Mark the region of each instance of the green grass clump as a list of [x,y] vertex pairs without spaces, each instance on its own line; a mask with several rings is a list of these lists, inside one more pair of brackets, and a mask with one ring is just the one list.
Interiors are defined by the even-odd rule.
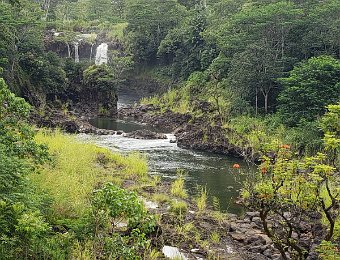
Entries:
[[210,235],[210,239],[212,243],[217,244],[219,243],[221,238],[220,239],[220,235],[216,232],[212,232]]
[[174,200],[176,201],[172,201],[170,208],[170,212],[174,213],[175,214],[181,216],[186,214],[188,209],[187,207],[187,203],[183,201],[178,201]]
[[180,170],[178,170],[177,173],[178,178],[172,183],[171,188],[171,194],[180,198],[184,198],[183,199],[188,197],[187,193],[184,187],[184,172]]
[[144,156],[137,152],[133,152],[135,153],[131,153],[127,156],[123,156],[120,154],[112,154],[112,159],[120,166],[125,167],[124,172],[126,174],[135,179],[141,178],[145,178],[144,179],[148,177],[148,165],[147,165],[145,156]]
[[152,196],[152,200],[153,200],[159,203],[164,203],[169,201],[170,199],[168,195],[163,193],[156,193]]
[[165,93],[161,96],[155,96],[148,98],[143,98],[141,101],[142,104],[152,104],[160,108],[162,112],[164,112],[168,109],[175,113],[185,114],[186,113],[192,112],[192,107],[190,101],[190,96],[186,89],[170,89],[169,91]]
[[202,188],[201,189],[200,196],[196,198],[196,201],[199,213],[200,213],[206,210],[207,206],[207,192],[206,187]]

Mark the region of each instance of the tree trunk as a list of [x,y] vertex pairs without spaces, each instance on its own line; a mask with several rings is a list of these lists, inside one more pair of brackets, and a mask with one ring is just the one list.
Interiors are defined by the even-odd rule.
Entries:
[[288,259],[286,255],[283,247],[279,242],[274,240],[275,237],[274,236],[268,226],[267,219],[268,211],[267,211],[263,209],[260,212],[260,217],[265,234],[274,242],[274,244],[276,247],[280,252],[283,259],[286,260]]
[[256,86],[256,98],[255,102],[256,112],[256,117],[258,114],[258,89]]
[[264,99],[265,102],[265,112],[267,115],[268,111],[268,93],[265,93],[264,96],[265,101]]
[[50,0],[46,0],[46,4],[45,8],[46,8],[45,20],[47,21],[47,19],[49,11],[50,4]]

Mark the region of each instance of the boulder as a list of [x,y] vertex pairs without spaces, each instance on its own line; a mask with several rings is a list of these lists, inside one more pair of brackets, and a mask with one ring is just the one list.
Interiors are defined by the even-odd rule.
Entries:
[[132,132],[124,134],[124,137],[128,137],[138,139],[167,139],[167,137],[165,134],[159,133],[154,132],[149,130],[137,130]]
[[234,241],[235,240],[241,242],[246,241],[244,240],[248,237],[243,233],[230,233],[230,235]]

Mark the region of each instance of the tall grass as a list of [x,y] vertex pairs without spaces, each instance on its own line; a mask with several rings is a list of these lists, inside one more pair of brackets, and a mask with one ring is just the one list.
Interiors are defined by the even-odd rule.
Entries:
[[196,199],[197,206],[199,213],[201,213],[205,211],[207,207],[207,192],[206,187],[201,187],[200,196],[199,195]]
[[171,194],[175,196],[183,199],[188,197],[188,195],[186,191],[184,186],[185,182],[184,177],[184,171],[178,170],[177,173],[178,178],[172,183],[171,188]]
[[184,114],[192,111],[192,107],[190,103],[190,97],[186,89],[172,89],[170,90],[169,90],[161,96],[155,96],[148,98],[143,98],[141,101],[142,104],[152,104],[160,108],[162,112],[165,112],[169,108],[172,112],[177,113]]
[[45,191],[52,197],[53,201],[52,205],[53,213],[57,218],[62,217],[69,217],[71,218],[79,216],[86,212],[90,204],[89,199],[92,191],[103,183],[111,181],[117,183],[119,178],[135,178],[146,177],[148,169],[146,161],[141,155],[134,153],[127,156],[111,153],[108,149],[97,147],[96,145],[84,143],[76,140],[74,136],[66,135],[59,132],[39,131],[36,137],[36,142],[47,144],[52,158],[52,162],[46,165],[37,173],[31,176],[32,181],[41,189]]

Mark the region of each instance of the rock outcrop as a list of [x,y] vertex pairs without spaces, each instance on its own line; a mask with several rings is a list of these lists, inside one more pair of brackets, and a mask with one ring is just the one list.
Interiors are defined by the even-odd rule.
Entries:
[[[189,114],[183,114],[175,113],[169,110],[162,112],[156,107],[152,105],[140,105],[138,106],[130,106],[118,109],[118,116],[121,118],[134,118],[134,120],[151,125],[151,126],[171,131],[175,134],[178,146],[182,148],[205,151],[215,153],[250,159],[256,162],[259,158],[259,155],[249,146],[244,138],[233,130],[229,128],[225,128],[220,125],[216,119],[216,124],[211,124],[211,120],[209,120],[205,117],[195,118]],[[231,136],[233,138],[237,138],[240,146],[237,146],[230,141]],[[206,110],[209,107],[205,104]]]
[[87,118],[76,115],[74,113],[70,112],[66,114],[56,109],[46,107],[44,110],[44,114],[41,114],[41,112],[33,111],[30,118],[31,122],[35,124],[36,126],[44,128],[45,127],[54,129],[57,128],[69,133],[85,133],[101,135],[112,135],[116,133],[115,131],[106,129],[100,129],[93,126],[88,122]]
[[159,133],[154,132],[149,130],[143,129],[145,130],[138,130],[128,133],[126,133],[122,136],[138,139],[167,139],[167,137],[165,134]]

